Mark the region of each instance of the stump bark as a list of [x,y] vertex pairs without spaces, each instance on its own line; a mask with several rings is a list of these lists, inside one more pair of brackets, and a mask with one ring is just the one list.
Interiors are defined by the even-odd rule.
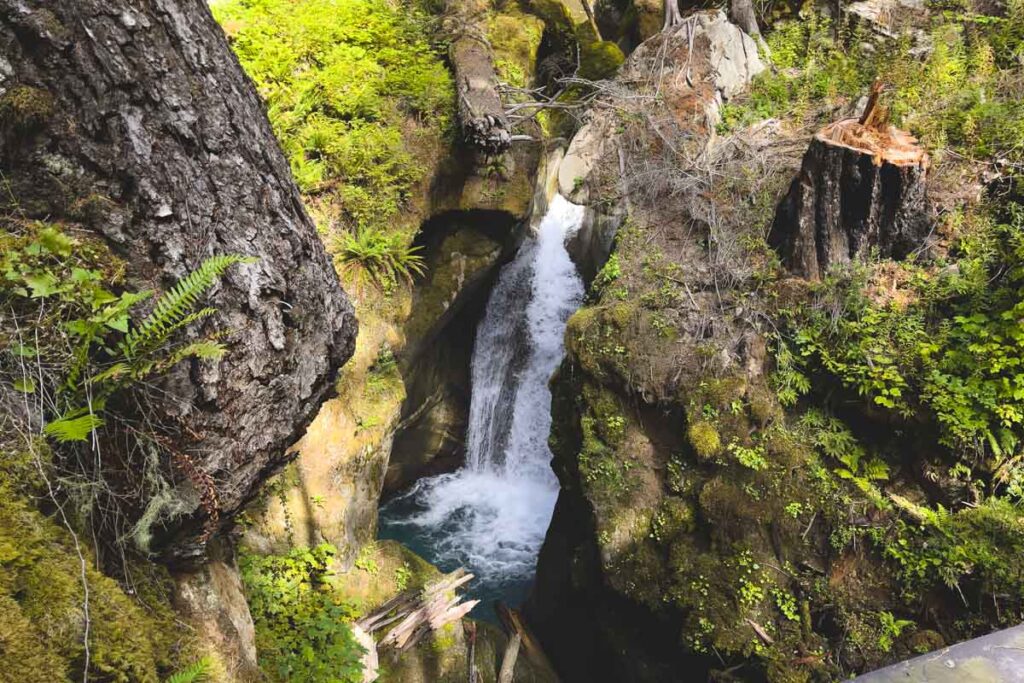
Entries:
[[[289,457],[285,451],[303,432],[331,391],[338,368],[353,352],[356,327],[353,311],[309,218],[252,83],[246,78],[204,0],[0,0],[0,169],[5,180],[3,210],[24,216],[72,222],[98,232],[125,261],[132,287],[164,290],[213,254],[237,253],[259,257],[258,263],[231,269],[209,298],[218,313],[206,322],[205,332],[222,331],[229,351],[220,362],[183,362],[145,398],[146,416],[176,452],[186,454],[202,477],[213,482],[218,509],[215,516],[200,506],[195,486],[184,473],[163,461],[164,475],[176,485],[175,514],[158,514],[152,549],[173,565],[201,559],[213,516],[225,523]],[[31,118],[12,114],[19,102],[32,101]],[[125,453],[125,476],[143,467]],[[137,500],[135,515],[153,501]]]
[[465,141],[476,150],[492,156],[504,152],[511,146],[512,136],[511,129],[499,95],[499,83],[490,48],[484,36],[483,23],[486,16],[487,3],[476,0],[451,0],[448,7],[448,23],[452,37],[449,53],[454,72],[458,102],[457,107],[460,125]]
[[780,254],[786,267],[795,274],[813,280],[821,279],[830,267],[862,258],[875,248],[882,257],[902,259],[923,244],[929,228],[930,216],[926,193],[928,157],[909,134],[882,123],[872,108],[862,119],[845,119],[829,125],[815,135],[803,159],[801,170],[777,210],[768,241]]

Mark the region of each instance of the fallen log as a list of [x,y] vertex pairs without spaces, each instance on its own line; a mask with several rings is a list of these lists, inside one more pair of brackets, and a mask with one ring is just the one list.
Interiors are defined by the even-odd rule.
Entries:
[[421,590],[407,591],[387,601],[375,611],[357,622],[356,626],[367,633],[395,624],[377,643],[380,648],[390,647],[401,652],[411,649],[430,631],[436,631],[468,614],[480,602],[475,600],[462,603],[462,596],[454,591],[475,577],[463,569],[459,569],[426,586]]
[[881,86],[875,85],[867,108],[861,117],[841,120],[825,127],[814,136],[804,157],[800,172],[777,209],[768,242],[779,252],[786,267],[795,274],[813,280],[821,279],[830,267],[864,257],[875,248],[883,258],[903,258],[923,245],[930,226],[930,211],[926,196],[927,155],[911,135],[888,124],[885,112],[878,103]]
[[498,679],[498,683],[512,683],[515,666],[522,639],[521,634],[515,633],[510,638],[504,653],[501,665]]
[[470,621],[464,624],[464,630],[467,640],[467,646],[468,650],[467,659],[468,664],[467,669],[468,683],[478,683],[478,673],[475,662],[475,657],[477,630],[476,622]]
[[451,36],[449,54],[455,76],[458,115],[463,138],[474,148],[487,155],[497,155],[507,150],[512,144],[511,128],[499,96],[499,83],[491,51],[484,34],[483,25],[486,15],[487,3],[480,0],[449,0],[446,21]]
[[496,601],[493,605],[501,623],[510,637],[520,636],[521,646],[527,657],[537,666],[546,671],[554,671],[553,667],[537,640],[522,620],[517,610],[509,607],[500,601]]

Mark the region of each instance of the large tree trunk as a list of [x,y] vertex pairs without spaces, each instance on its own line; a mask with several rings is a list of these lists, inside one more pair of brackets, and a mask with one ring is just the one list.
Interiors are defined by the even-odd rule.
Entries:
[[455,76],[459,120],[464,138],[473,148],[488,155],[500,154],[511,146],[512,134],[498,91],[499,83],[489,45],[486,41],[483,23],[486,19],[487,2],[480,0],[450,0],[448,7],[448,23],[451,33],[450,56]]
[[746,33],[752,37],[760,37],[760,32],[752,0],[730,0],[729,5],[729,16],[730,20],[741,28]]
[[813,280],[821,279],[831,266],[848,263],[876,248],[882,257],[903,258],[922,244],[929,228],[929,214],[925,186],[928,158],[912,137],[891,127],[871,123],[872,113],[864,114],[868,126],[854,118],[831,124],[815,135],[804,157],[800,173],[777,210],[768,240],[780,253],[787,268],[795,274]]
[[[337,370],[352,353],[356,328],[353,312],[307,214],[251,82],[245,77],[204,0],[0,0],[0,134],[0,165],[6,184],[2,199],[8,211],[89,225],[126,259],[131,284],[165,289],[211,254],[237,253],[258,256],[259,263],[232,268],[210,299],[219,312],[205,324],[207,330],[225,330],[229,352],[221,361],[183,363],[148,396],[146,409],[175,452],[187,455],[201,478],[211,476],[221,524],[253,496],[264,479],[287,460],[286,449],[299,437],[331,390]],[[166,560],[178,563],[202,557],[211,517],[186,473],[167,467],[185,507],[183,516],[161,516],[154,543]]]

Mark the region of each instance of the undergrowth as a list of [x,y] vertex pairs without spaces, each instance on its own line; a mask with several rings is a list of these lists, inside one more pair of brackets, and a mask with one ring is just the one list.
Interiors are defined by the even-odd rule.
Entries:
[[1018,163],[1024,160],[1024,110],[1019,103],[1024,90],[1024,70],[1021,66],[1024,44],[1024,1],[1010,0],[1005,17],[981,15],[961,8],[932,13],[926,30],[930,47],[923,49],[908,37],[877,42],[863,23],[853,30],[844,25],[837,43],[831,21],[814,12],[804,20],[780,22],[767,36],[773,68],[755,79],[747,96],[723,107],[721,129],[729,130],[770,118],[794,119],[817,126],[833,120],[837,108],[848,107],[879,77],[888,87],[883,101],[890,109],[893,123],[914,133],[930,151],[948,149],[971,158],[1000,158]]
[[[148,551],[149,527],[172,507],[173,488],[168,477],[173,470],[191,480],[211,517],[216,519],[215,494],[208,476],[197,470],[189,457],[169,449],[160,426],[149,423],[132,407],[142,405],[152,382],[186,359],[217,360],[227,351],[217,333],[187,341],[180,333],[216,312],[213,308],[199,306],[203,296],[229,267],[252,260],[236,255],[213,256],[155,300],[150,314],[138,319],[132,312],[153,296],[153,291],[130,291],[123,281],[123,265],[99,242],[56,224],[7,220],[0,238],[4,249],[0,261],[0,349],[0,381],[17,395],[26,440],[32,438],[33,424],[58,447],[59,488],[71,501],[77,523],[111,527],[104,536],[120,545],[130,533],[143,551]],[[122,467],[104,466],[104,456],[109,447],[125,459]],[[127,527],[141,506],[148,509],[131,532]]]
[[262,670],[276,682],[304,681],[310,683],[357,683],[362,680],[361,657],[365,650],[355,641],[350,624],[356,613],[354,607],[337,597],[332,589],[332,563],[337,550],[328,543],[312,548],[295,548],[286,555],[273,556],[242,555],[239,564],[247,598],[256,628],[256,642]]
[[267,104],[269,118],[287,156],[298,185],[312,205],[325,204],[323,231],[336,238],[327,240],[341,267],[364,266],[371,280],[388,284],[417,273],[420,262],[408,243],[416,228],[404,225],[400,214],[429,170],[427,161],[449,136],[454,113],[454,85],[437,49],[430,41],[432,19],[415,5],[400,8],[384,0],[312,0],[300,3],[283,0],[229,0],[214,6],[215,17],[222,23],[241,62]]

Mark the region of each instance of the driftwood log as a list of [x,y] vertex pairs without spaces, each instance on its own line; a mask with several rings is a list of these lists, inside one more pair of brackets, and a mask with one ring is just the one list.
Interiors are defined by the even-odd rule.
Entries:
[[928,233],[930,213],[925,191],[928,157],[912,136],[887,124],[884,112],[877,105],[880,88],[876,86],[863,117],[837,121],[827,126],[815,135],[803,159],[801,170],[778,208],[768,241],[780,254],[786,267],[795,274],[813,280],[821,279],[830,267],[863,257],[874,248],[882,257],[903,258],[922,245]]
[[495,610],[504,628],[511,638],[518,636],[521,645],[516,647],[516,656],[520,646],[530,661],[542,671],[554,671],[554,668],[537,639],[523,621],[518,611],[499,601],[494,603]]
[[459,620],[479,604],[478,600],[462,602],[462,596],[455,593],[456,589],[471,581],[475,576],[459,569],[424,587],[422,590],[412,590],[402,593],[383,604],[377,610],[358,621],[356,625],[365,632],[372,633],[395,624],[377,643],[378,648],[393,648],[401,653],[413,648],[426,633],[438,630],[449,623]]
[[514,672],[522,637],[520,633],[515,633],[510,638],[504,653],[499,673],[498,683],[513,683]]
[[488,155],[497,155],[511,147],[512,137],[511,129],[499,95],[499,83],[490,47],[485,37],[483,26],[486,16],[487,3],[480,0],[449,0],[446,23],[451,37],[449,54],[455,75],[458,117],[463,137],[471,147]]

